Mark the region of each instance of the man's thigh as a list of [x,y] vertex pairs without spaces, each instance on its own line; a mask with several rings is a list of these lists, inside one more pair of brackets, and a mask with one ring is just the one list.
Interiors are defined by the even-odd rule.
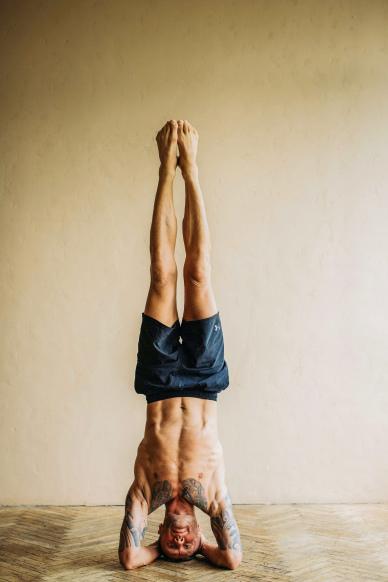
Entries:
[[213,289],[210,281],[204,282],[196,282],[191,280],[185,280],[185,297],[183,319],[186,320],[194,320],[206,318],[212,316],[218,311]]
[[172,280],[165,284],[158,286],[152,283],[151,283],[146,302],[144,313],[168,326],[172,326],[178,318],[178,315],[176,299],[176,281]]

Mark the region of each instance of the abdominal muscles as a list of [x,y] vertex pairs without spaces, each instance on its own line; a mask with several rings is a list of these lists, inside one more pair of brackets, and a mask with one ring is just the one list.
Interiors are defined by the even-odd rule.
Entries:
[[218,438],[216,416],[198,414],[198,408],[194,406],[194,411],[177,409],[175,402],[174,411],[166,418],[154,417],[148,418],[144,438],[139,447],[135,472],[138,465],[151,490],[162,487],[165,480],[169,483],[163,487],[171,487],[171,496],[176,496],[182,490],[182,483],[189,479],[193,479],[199,482],[206,492],[214,484],[214,480],[218,481],[217,475],[223,473],[223,461],[222,448]]

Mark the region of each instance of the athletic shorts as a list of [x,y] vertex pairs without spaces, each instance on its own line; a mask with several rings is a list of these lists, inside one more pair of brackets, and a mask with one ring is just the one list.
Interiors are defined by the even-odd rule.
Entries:
[[138,344],[137,362],[135,376],[135,391],[140,394],[144,394],[148,403],[173,397],[189,396],[212,400],[217,400],[217,394],[229,386],[228,366],[224,358],[224,343],[222,327],[219,312],[212,316],[203,319],[187,321],[183,320],[180,325],[179,319],[170,327],[143,313]]

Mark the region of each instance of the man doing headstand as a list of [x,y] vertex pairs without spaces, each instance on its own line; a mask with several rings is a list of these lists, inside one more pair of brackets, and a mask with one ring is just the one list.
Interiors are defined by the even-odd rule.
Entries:
[[[150,235],[151,281],[140,329],[134,390],[147,398],[147,417],[144,437],[138,448],[134,469],[134,480],[126,496],[124,517],[120,532],[119,559],[125,569],[133,569],[150,563],[161,555],[170,560],[186,560],[200,553],[215,565],[232,569],[238,567],[242,556],[239,532],[226,486],[223,453],[217,430],[217,394],[229,385],[228,368],[224,356],[223,332],[211,282],[210,239],[203,197],[199,181],[197,164],[198,132],[187,120],[170,120],[158,133],[156,139],[160,156],[159,180],[155,200]],[[173,182],[178,165],[185,182],[185,208],[182,226],[186,256],[184,266],[184,310],[182,322],[179,322],[176,301],[177,268],[174,256],[177,230],[177,222],[173,201]],[[146,547],[141,545],[147,523],[147,515],[165,504],[165,520],[159,525],[159,539]],[[194,508],[198,508],[208,515],[217,544],[209,543],[203,535],[197,522]]]

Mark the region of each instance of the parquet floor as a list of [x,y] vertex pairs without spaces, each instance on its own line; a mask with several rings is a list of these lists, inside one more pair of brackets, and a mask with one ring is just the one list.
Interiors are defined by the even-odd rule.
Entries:
[[[275,505],[237,506],[235,511],[242,535],[245,559],[236,571],[217,570],[202,559],[179,564],[159,560],[137,571],[125,572],[118,563],[116,550],[123,511],[123,507],[36,507],[0,508],[0,582],[84,582],[132,580],[137,581],[179,581],[220,582],[226,580],[275,582],[388,582],[388,505]],[[157,526],[162,517],[162,508],[150,516],[146,542],[155,539]],[[211,536],[207,517],[201,513],[200,520],[206,535]]]

